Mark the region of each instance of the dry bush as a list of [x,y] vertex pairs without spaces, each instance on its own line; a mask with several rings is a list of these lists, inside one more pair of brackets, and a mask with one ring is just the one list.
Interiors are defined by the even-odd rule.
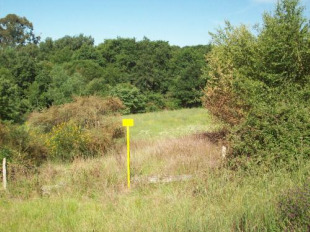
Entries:
[[221,89],[217,87],[207,87],[204,92],[205,94],[202,100],[203,104],[210,112],[221,120],[231,125],[236,125],[240,123],[245,117],[244,104],[242,104],[239,98],[233,93],[231,89]]
[[5,157],[11,162],[17,164],[25,164],[25,166],[37,165],[46,159],[47,154],[47,150],[41,137],[25,125],[16,125],[7,123],[5,124],[0,124],[0,158]]
[[[90,96],[88,97],[76,97],[74,102],[58,106],[53,106],[41,112],[32,113],[29,117],[28,122],[30,126],[36,128],[47,136],[47,144],[51,153],[54,158],[71,159],[81,156],[92,156],[97,154],[101,154],[114,144],[114,139],[122,137],[124,133],[121,125],[121,121],[119,112],[124,108],[122,102],[116,98],[108,98],[104,99],[94,96]],[[79,146],[77,144],[82,137],[88,139],[83,139],[83,149]],[[73,139],[78,139],[75,141],[70,141]],[[72,128],[77,128],[76,130],[72,130]]]
[[95,128],[100,128],[104,125],[107,125],[107,120],[106,116],[117,116],[124,107],[121,101],[117,98],[109,98],[103,99],[99,97],[95,96],[90,96],[88,97],[75,97],[74,102],[61,105],[57,106],[53,106],[41,112],[35,112],[30,115],[28,119],[28,123],[33,126],[41,128],[44,132],[50,131],[55,125],[59,125],[60,123],[72,121],[83,127],[88,129]]

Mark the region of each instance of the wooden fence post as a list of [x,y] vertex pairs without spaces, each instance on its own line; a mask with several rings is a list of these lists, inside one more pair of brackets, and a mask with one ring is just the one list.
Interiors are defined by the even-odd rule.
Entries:
[[222,149],[221,154],[223,159],[227,158],[226,157],[227,150],[226,146],[222,146]]

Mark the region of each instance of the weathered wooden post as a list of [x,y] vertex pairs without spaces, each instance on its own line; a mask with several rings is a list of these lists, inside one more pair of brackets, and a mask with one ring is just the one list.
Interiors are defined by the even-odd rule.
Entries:
[[222,146],[222,149],[221,154],[223,159],[227,158],[226,157],[227,150],[226,146]]
[[3,158],[3,165],[2,169],[3,177],[3,187],[5,191],[7,188],[7,177],[6,173],[7,175],[6,170],[6,158]]

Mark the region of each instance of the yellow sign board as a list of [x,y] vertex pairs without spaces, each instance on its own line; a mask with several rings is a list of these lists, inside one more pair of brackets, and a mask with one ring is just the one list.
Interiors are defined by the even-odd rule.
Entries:
[[133,126],[134,126],[134,122],[133,119],[124,119],[122,120],[123,126],[130,126],[128,127]]

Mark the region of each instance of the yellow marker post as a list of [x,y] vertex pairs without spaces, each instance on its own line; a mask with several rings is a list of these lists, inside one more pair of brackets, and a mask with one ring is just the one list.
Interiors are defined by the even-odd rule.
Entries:
[[134,122],[133,119],[123,119],[122,122],[123,126],[126,127],[127,127],[127,175],[128,185],[128,189],[130,189],[130,138],[129,127],[134,126]]

